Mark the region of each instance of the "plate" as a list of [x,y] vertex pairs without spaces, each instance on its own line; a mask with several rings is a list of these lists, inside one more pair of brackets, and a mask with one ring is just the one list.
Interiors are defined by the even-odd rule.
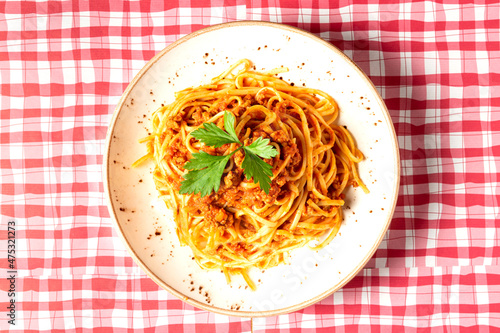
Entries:
[[[341,288],[359,272],[371,257],[384,237],[395,209],[399,183],[399,153],[394,128],[385,104],[369,79],[350,59],[335,47],[310,33],[285,25],[260,22],[233,22],[209,27],[185,36],[166,48],[149,61],[128,86],[115,110],[107,137],[104,161],[104,182],[110,213],[118,232],[136,263],[160,286],[184,301],[196,307],[223,314],[248,317],[277,315],[295,311],[315,303]],[[203,84],[224,71],[229,65],[242,58],[250,59],[258,71],[285,66],[290,71],[279,75],[289,82],[323,90],[335,98],[340,108],[339,124],[346,126],[354,136],[360,149],[365,155],[365,160],[359,164],[359,173],[371,192],[366,195],[360,188],[350,189],[346,194],[345,217],[339,233],[327,247],[317,252],[306,248],[295,250],[291,256],[290,263],[262,271],[255,269],[249,273],[257,285],[257,291],[250,291],[242,277],[235,276],[229,285],[220,271],[204,271],[194,261],[190,248],[179,245],[171,213],[159,199],[152,178],[153,162],[131,170],[130,165],[145,153],[145,146],[138,143],[139,139],[147,135],[150,116],[157,108],[174,100],[174,93],[187,87]]]

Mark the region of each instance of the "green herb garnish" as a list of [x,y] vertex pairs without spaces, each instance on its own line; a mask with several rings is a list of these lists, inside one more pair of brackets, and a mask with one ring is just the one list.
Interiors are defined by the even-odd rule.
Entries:
[[267,159],[277,156],[277,150],[270,143],[269,139],[263,139],[260,137],[248,146],[244,146],[237,137],[234,126],[235,122],[235,118],[232,113],[225,111],[224,116],[224,131],[212,123],[204,123],[202,128],[199,128],[191,133],[194,138],[209,146],[220,147],[225,144],[236,143],[240,145],[240,147],[226,156],[217,156],[211,155],[203,151],[199,153],[194,153],[192,157],[183,167],[190,172],[185,174],[179,191],[181,194],[200,193],[201,197],[208,195],[213,191],[217,192],[219,189],[222,175],[227,163],[233,154],[242,149],[244,150],[245,156],[241,166],[245,175],[247,180],[253,178],[254,183],[259,183],[260,188],[267,194],[269,194],[272,174],[272,166],[262,160],[261,158]]

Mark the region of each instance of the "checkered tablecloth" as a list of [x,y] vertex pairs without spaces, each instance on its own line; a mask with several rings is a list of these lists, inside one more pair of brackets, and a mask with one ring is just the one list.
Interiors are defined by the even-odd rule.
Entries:
[[[1,202],[0,251],[0,330],[81,332],[93,329],[105,332],[139,331],[234,332],[281,332],[338,331],[389,332],[414,331],[421,327],[433,332],[458,332],[465,328],[491,333],[500,329],[500,227],[499,204],[500,139],[500,5],[494,0],[459,5],[460,1],[422,1],[400,4],[361,0],[320,1],[255,0],[221,1],[182,0],[178,1],[92,1],[0,1],[0,178]],[[240,318],[217,315],[191,307],[159,288],[135,265],[113,228],[104,198],[101,170],[105,136],[112,112],[126,86],[151,57],[178,38],[208,25],[237,20],[262,20],[284,23],[308,30],[340,48],[368,74],[387,103],[399,139],[402,170],[400,194],[392,224],[378,251],[368,265],[344,288],[319,303],[292,314],[266,318]],[[15,227],[15,297],[8,296],[12,287],[8,257],[8,224]],[[8,323],[10,300],[15,299],[15,326]]]

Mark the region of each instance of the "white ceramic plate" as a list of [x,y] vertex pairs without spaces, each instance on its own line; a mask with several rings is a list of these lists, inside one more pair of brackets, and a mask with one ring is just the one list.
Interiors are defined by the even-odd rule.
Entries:
[[[104,181],[110,212],[119,233],[137,264],[159,285],[186,302],[200,308],[224,314],[242,316],[266,316],[292,312],[317,302],[339,289],[358,273],[374,253],[385,234],[395,209],[399,182],[399,155],[395,132],[385,104],[368,78],[348,57],[330,44],[304,31],[284,25],[259,22],[239,22],[213,26],[193,33],[170,45],[151,60],[137,75],[125,91],[114,113],[108,135],[104,164]],[[365,195],[360,188],[348,190],[346,201],[345,218],[338,236],[324,249],[316,253],[306,248],[293,251],[290,265],[282,265],[265,271],[253,270],[249,274],[257,284],[258,290],[252,293],[241,277],[234,277],[232,284],[228,286],[221,271],[206,271],[198,267],[189,248],[180,246],[175,231],[175,226],[170,213],[158,198],[152,179],[152,163],[132,170],[129,166],[145,153],[145,146],[138,143],[138,139],[147,135],[150,115],[159,107],[174,100],[174,92],[205,83],[225,70],[230,64],[245,57],[252,61],[257,70],[267,70],[282,66],[291,70],[281,76],[295,84],[324,90],[336,99],[341,109],[339,123],[348,127],[366,158],[359,166],[360,175],[372,193]]]

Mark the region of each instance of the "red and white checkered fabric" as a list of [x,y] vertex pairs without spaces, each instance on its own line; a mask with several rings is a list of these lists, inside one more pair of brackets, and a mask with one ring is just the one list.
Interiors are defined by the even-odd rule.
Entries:
[[[137,331],[238,332],[292,332],[329,331],[397,332],[406,331],[457,332],[467,328],[485,333],[500,330],[500,227],[499,202],[500,143],[500,5],[494,0],[460,5],[461,1],[422,1],[399,4],[362,0],[319,1],[257,0],[181,0],[177,1],[92,1],[0,1],[0,178],[1,202],[0,253],[0,330],[82,332],[93,329],[108,332]],[[333,43],[348,55],[368,74],[385,99],[395,125],[401,151],[402,173],[400,195],[394,218],[384,242],[364,270],[341,290],[317,304],[293,314],[252,320],[217,315],[193,308],[160,289],[132,261],[113,229],[104,199],[101,170],[104,141],[111,114],[127,84],[152,56],[183,35],[213,24],[243,19],[280,22],[306,29]],[[7,221],[16,222],[17,279],[16,284],[16,326],[8,325],[7,234]]]

